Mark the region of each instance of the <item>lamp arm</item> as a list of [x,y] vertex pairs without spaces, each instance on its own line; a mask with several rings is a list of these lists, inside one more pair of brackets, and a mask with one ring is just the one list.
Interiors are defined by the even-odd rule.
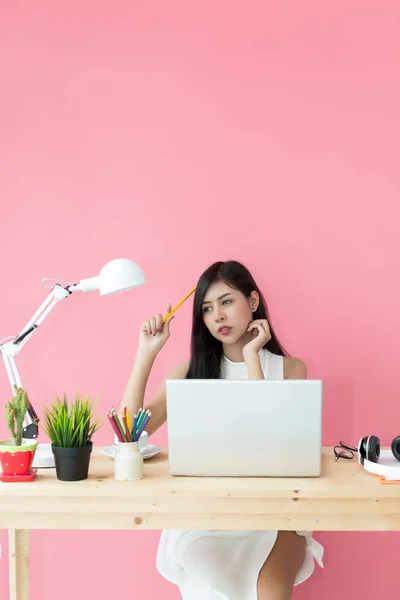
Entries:
[[25,344],[34,332],[41,324],[57,303],[58,301],[68,297],[71,293],[68,289],[64,288],[57,284],[53,288],[45,300],[29,321],[14,340],[7,345],[13,346],[15,349],[12,355],[15,356]]
[[[0,346],[0,351],[2,355],[6,370],[13,394],[15,393],[14,386],[22,387],[22,385],[15,361],[15,357],[59,301],[69,296],[71,293],[68,288],[64,288],[57,283],[42,304],[18,335],[11,341]],[[28,432],[29,437],[37,437],[37,425],[39,419],[31,403],[29,403],[28,411],[25,416],[24,425],[24,433]]]

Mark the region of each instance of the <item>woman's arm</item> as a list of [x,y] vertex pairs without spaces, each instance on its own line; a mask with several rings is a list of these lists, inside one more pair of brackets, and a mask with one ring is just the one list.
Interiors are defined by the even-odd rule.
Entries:
[[265,379],[263,371],[261,365],[260,357],[258,353],[249,353],[249,352],[244,355],[248,373],[248,379],[256,380],[261,379]]
[[[162,384],[156,392],[152,399],[146,405],[146,409],[150,410],[152,415],[145,429],[150,437],[151,435],[164,424],[167,418],[166,403],[166,380]],[[168,375],[166,379],[180,379],[185,379],[189,368],[189,363],[183,363],[178,366]]]
[[[132,416],[137,413],[139,409],[143,407],[144,397],[146,387],[149,375],[154,362],[155,357],[143,355],[139,352],[121,402],[120,413],[125,405]],[[145,407],[151,411],[151,417],[145,429],[149,436],[165,423],[167,417],[166,410],[166,383],[164,381],[150,401]],[[187,375],[189,364],[185,363],[178,366],[168,375],[166,379],[184,379]]]
[[262,347],[271,339],[271,335],[269,325],[267,319],[253,320],[248,327],[248,331],[253,333],[253,339],[243,347],[243,355],[248,371],[248,379],[265,379],[261,364],[259,353]]
[[[125,406],[132,417],[143,407],[145,392],[149,376],[155,360],[158,354],[166,343],[170,335],[170,323],[175,316],[169,317],[164,323],[162,314],[158,313],[141,324],[138,349],[134,365],[122,398],[119,413],[121,414]],[[154,425],[158,422],[162,425],[163,403],[163,396],[159,389],[155,397],[157,403],[150,403],[149,408],[153,407],[152,417],[149,422],[151,430],[156,430]],[[171,311],[171,305],[167,304],[167,313]],[[165,392],[164,394],[164,405],[165,403]]]
[[[255,338],[244,346],[243,351],[244,359],[247,367],[249,379],[265,379],[262,369],[259,354],[260,349],[271,339],[271,335],[269,325],[267,320],[256,320],[250,323],[248,331],[254,331]],[[305,363],[300,359],[292,357],[283,357],[283,379],[307,379],[307,369]]]
[[129,413],[133,415],[137,413],[139,409],[143,407],[145,391],[149,376],[155,360],[156,354],[143,350],[139,349],[137,353],[133,368],[123,395],[120,408],[120,415],[122,412],[124,407],[126,406]]

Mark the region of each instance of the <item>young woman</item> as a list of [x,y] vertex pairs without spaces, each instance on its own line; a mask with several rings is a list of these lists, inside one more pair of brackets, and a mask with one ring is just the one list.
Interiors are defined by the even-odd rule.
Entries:
[[[299,531],[199,531],[170,530],[162,532],[157,558],[157,568],[163,576],[180,587],[183,600],[288,600],[292,597],[293,586],[307,579],[314,570],[314,557],[322,567],[323,547],[311,537],[311,532]],[[283,379],[302,379],[307,377],[305,364],[298,358],[289,357],[279,342],[271,325],[265,301],[251,274],[243,265],[235,261],[213,263],[200,277],[194,298],[190,362],[179,365],[169,374],[168,379],[178,378]],[[143,405],[145,389],[155,358],[169,338],[171,317],[163,324],[161,313],[144,321],[141,327],[137,356],[121,404],[127,406],[132,415]],[[164,382],[147,406],[153,412],[147,428],[149,436],[166,421],[166,388]],[[167,313],[172,309],[168,304]]]

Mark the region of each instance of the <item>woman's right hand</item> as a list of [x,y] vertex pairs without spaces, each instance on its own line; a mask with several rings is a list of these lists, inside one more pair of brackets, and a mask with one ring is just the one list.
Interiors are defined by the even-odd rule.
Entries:
[[[139,350],[145,351],[154,354],[158,354],[167,341],[170,335],[170,323],[175,316],[171,316],[163,323],[163,314],[158,314],[150,318],[143,323],[140,330],[139,345]],[[171,311],[171,304],[168,303],[165,315]]]

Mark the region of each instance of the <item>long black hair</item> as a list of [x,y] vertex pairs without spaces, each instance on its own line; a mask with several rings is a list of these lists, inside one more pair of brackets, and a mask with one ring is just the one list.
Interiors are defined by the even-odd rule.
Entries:
[[281,356],[288,356],[286,351],[279,342],[271,324],[267,306],[264,298],[252,276],[246,267],[237,261],[230,260],[225,262],[217,262],[213,264],[200,276],[194,298],[191,340],[191,357],[186,379],[220,379],[220,365],[222,354],[222,343],[210,333],[203,320],[203,310],[202,305],[208,288],[217,281],[223,281],[231,287],[242,292],[246,298],[250,297],[252,291],[256,291],[259,295],[259,305],[253,315],[255,319],[267,319],[270,327],[271,339],[263,346],[274,354]]

